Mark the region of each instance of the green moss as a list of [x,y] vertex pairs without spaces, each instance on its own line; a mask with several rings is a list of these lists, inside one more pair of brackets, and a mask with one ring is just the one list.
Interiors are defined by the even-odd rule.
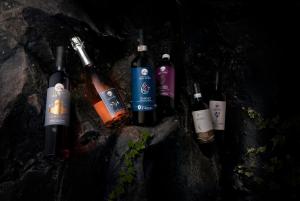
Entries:
[[141,135],[138,141],[132,141],[132,140],[128,142],[128,150],[124,155],[124,162],[125,166],[121,170],[119,173],[117,184],[113,190],[109,195],[109,197],[108,201],[112,201],[116,200],[126,192],[126,187],[134,182],[136,171],[134,165],[134,161],[144,150],[147,144],[151,139],[152,138],[149,132],[144,131],[139,135]]

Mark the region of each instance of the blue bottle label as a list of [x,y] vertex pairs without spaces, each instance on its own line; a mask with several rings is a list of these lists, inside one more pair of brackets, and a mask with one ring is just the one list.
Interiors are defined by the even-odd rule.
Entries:
[[107,90],[102,92],[99,94],[105,105],[112,117],[113,116],[119,111],[124,110],[125,110],[125,106],[122,101],[116,89],[115,88],[111,88]]
[[131,72],[132,80],[131,84],[132,92],[132,110],[135,111],[150,111],[155,109],[155,86],[154,73],[151,67],[147,66],[149,67],[141,67],[131,68]]

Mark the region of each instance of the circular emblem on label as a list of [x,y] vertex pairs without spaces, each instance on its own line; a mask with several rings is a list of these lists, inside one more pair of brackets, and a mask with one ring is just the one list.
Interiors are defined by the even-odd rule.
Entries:
[[164,66],[160,67],[160,71],[162,71],[162,72],[166,70],[166,68],[167,67]]
[[145,76],[148,75],[148,69],[144,68],[141,70],[141,74]]
[[150,90],[150,87],[146,84],[148,83],[144,82],[141,87],[141,93],[144,94],[148,94]]
[[54,88],[56,92],[62,92],[64,88],[64,85],[60,83],[57,83]]
[[112,96],[112,92],[110,91],[108,91],[107,94],[107,96]]

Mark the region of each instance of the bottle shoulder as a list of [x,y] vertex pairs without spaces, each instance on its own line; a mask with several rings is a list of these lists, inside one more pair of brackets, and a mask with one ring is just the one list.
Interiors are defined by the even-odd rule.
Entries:
[[153,67],[153,62],[151,57],[147,54],[138,54],[133,60],[131,63],[131,65],[133,68],[138,67],[150,66]]
[[210,99],[212,101],[226,101],[226,98],[225,94],[221,91],[215,91],[212,95]]
[[60,83],[68,86],[69,84],[69,78],[64,71],[57,71],[53,73],[52,73],[49,78],[49,87],[51,87],[58,83]]
[[203,110],[208,109],[208,105],[201,99],[194,99],[192,105],[192,110],[195,111]]

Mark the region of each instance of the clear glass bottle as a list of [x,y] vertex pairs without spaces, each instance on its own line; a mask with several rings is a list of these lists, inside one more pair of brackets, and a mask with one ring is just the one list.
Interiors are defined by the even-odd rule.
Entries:
[[115,125],[123,121],[128,117],[128,112],[117,90],[109,79],[99,72],[99,70],[92,62],[88,56],[85,50],[84,44],[79,37],[71,37],[71,43],[73,48],[78,54],[81,60],[84,67],[85,75],[85,90],[84,92],[85,96],[93,106],[95,110],[102,120],[105,126],[110,127]]
[[210,110],[209,109],[206,103],[203,102],[201,91],[200,93],[200,88],[198,83],[194,83],[194,97],[192,107],[192,113],[195,130],[196,136],[199,143],[208,143],[214,141],[214,136],[213,127]]

